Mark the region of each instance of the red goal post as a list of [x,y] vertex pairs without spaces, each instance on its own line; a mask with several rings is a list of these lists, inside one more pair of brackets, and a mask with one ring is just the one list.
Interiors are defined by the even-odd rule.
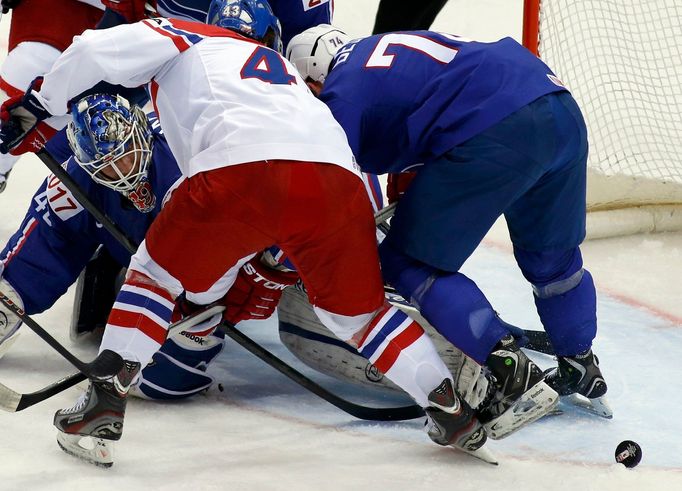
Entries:
[[658,231],[682,230],[682,0],[524,0],[523,44],[545,61],[570,89],[580,106],[587,122],[590,145],[588,188],[588,237],[599,237]]

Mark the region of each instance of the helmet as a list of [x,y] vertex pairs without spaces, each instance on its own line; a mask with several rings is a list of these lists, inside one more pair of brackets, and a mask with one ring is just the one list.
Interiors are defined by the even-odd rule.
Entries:
[[281,28],[280,23],[266,0],[212,0],[208,10],[206,23],[229,29],[261,42],[270,48],[282,53]]
[[338,50],[349,41],[350,37],[340,30],[328,24],[321,24],[306,30],[292,38],[288,45],[286,57],[294,64],[304,80],[312,79],[314,81],[324,83],[333,59]]
[[[142,110],[137,105],[132,105],[124,98],[118,95],[104,94],[95,94],[84,97],[71,108],[72,118],[67,127],[67,137],[76,161],[96,182],[129,196],[139,192],[141,183],[146,182],[149,163],[151,159],[152,136],[148,121]],[[126,157],[130,157],[125,167],[116,162]]]

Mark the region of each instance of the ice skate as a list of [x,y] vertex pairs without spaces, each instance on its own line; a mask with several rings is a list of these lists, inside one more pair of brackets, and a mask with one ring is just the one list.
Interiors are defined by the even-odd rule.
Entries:
[[481,405],[478,411],[479,420],[483,423],[488,435],[495,440],[503,438],[552,411],[559,401],[559,395],[544,380],[543,373],[517,346],[512,335],[503,338],[488,358],[486,364],[490,371],[493,381],[488,398]]
[[425,409],[428,419],[428,435],[434,442],[440,445],[453,447],[491,464],[497,465],[497,461],[492,453],[483,446],[487,440],[486,432],[477,419],[475,413],[471,407],[455,393],[451,379],[444,379],[442,383],[428,395],[430,406]]
[[558,356],[558,366],[545,371],[545,379],[548,385],[558,392],[562,400],[568,403],[584,409],[599,416],[609,419],[613,417],[613,413],[605,397],[607,386],[600,369],[598,359],[591,350],[571,357]]
[[67,453],[98,466],[109,467],[113,464],[113,443],[121,438],[128,391],[130,386],[140,369],[140,363],[126,361],[119,374],[104,380],[92,380],[87,390],[71,408],[59,410],[55,415],[54,424],[58,428],[57,441],[60,447]]

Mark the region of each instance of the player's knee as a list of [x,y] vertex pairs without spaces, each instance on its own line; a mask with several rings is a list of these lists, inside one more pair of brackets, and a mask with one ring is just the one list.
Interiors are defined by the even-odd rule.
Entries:
[[379,250],[383,279],[395,288],[403,297],[412,301],[420,305],[423,296],[428,289],[438,271],[438,270],[425,264],[419,262],[384,241],[380,246]]
[[524,276],[533,286],[534,292],[537,297],[544,298],[564,294],[577,286],[581,281],[584,274],[582,258],[579,247],[566,250],[536,251],[528,251],[515,247],[514,254],[517,262]]

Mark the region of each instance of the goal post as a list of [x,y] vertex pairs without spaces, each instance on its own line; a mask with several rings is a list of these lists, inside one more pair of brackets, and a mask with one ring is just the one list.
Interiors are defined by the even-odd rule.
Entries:
[[682,230],[682,0],[524,0],[523,45],[542,58],[567,86],[581,107],[587,123],[590,148],[588,163],[588,238],[661,231]]

